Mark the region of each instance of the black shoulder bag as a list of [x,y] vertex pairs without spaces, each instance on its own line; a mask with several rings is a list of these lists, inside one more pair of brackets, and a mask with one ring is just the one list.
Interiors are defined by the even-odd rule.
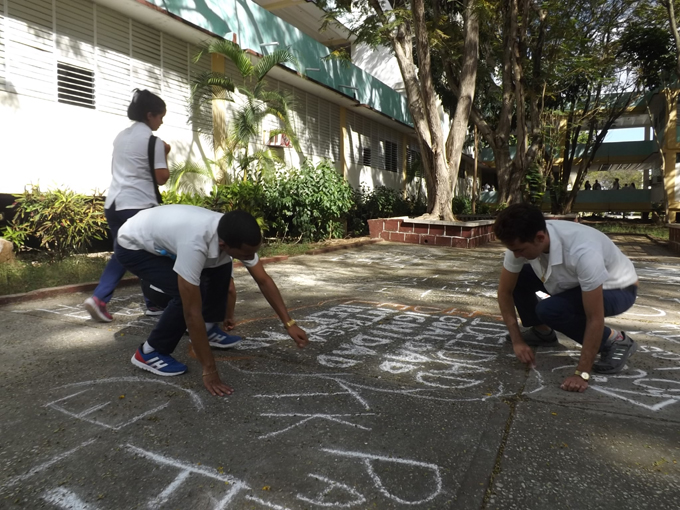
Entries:
[[162,197],[158,185],[155,174],[155,160],[155,148],[157,136],[151,135],[149,140],[148,149],[148,156],[152,180],[154,185],[154,189],[157,201],[159,205],[162,204]]

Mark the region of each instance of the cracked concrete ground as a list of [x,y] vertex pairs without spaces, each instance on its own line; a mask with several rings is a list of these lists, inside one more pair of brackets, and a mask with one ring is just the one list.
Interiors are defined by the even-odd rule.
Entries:
[[140,509],[199,509],[428,508],[495,509],[678,508],[680,494],[680,258],[628,238],[620,243],[633,256],[642,286],[635,307],[607,322],[630,333],[641,346],[620,375],[596,378],[584,394],[564,393],[558,385],[576,364],[580,346],[562,337],[559,347],[538,350],[536,370],[519,365],[505,341],[494,295],[503,253],[500,244],[464,250],[382,243],[346,251],[299,257],[267,266],[299,324],[308,331],[311,341],[306,350],[297,350],[243,268],[236,270],[238,333],[246,338],[236,349],[216,352],[221,377],[236,390],[230,398],[211,397],[202,386],[199,367],[186,336],[175,355],[190,366],[187,375],[162,379],[135,368],[128,360],[156,322],[143,316],[138,288],[120,289],[110,306],[116,320],[109,324],[93,323],[81,305],[84,293],[0,307],[0,351],[3,361],[0,382],[0,508]]

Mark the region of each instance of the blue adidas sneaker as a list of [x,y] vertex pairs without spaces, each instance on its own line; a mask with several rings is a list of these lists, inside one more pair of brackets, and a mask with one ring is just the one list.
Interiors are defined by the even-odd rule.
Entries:
[[174,376],[182,374],[187,371],[187,366],[182,363],[177,361],[171,355],[164,355],[154,351],[145,355],[141,345],[137,350],[135,354],[131,359],[132,364],[140,368],[161,376]]
[[236,345],[242,341],[242,337],[234,335],[230,335],[225,332],[220,328],[218,324],[215,324],[207,333],[208,338],[210,346],[218,348],[230,348]]

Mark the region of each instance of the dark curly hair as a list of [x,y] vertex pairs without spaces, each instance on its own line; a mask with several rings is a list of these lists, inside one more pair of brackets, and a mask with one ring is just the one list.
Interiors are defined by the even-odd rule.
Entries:
[[505,244],[509,244],[516,241],[523,242],[532,242],[539,231],[546,231],[546,222],[542,212],[538,207],[527,203],[520,203],[511,205],[499,213],[494,226],[495,237]]
[[241,210],[233,210],[223,215],[219,222],[217,232],[219,238],[231,248],[239,249],[244,244],[251,246],[258,246],[262,240],[262,236],[260,228],[255,218],[248,212]]

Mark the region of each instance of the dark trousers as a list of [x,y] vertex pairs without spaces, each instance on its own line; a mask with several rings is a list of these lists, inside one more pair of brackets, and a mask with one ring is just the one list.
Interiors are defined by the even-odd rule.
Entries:
[[[116,244],[115,253],[119,262],[129,271],[159,289],[170,298],[169,302],[160,318],[158,323],[149,336],[147,340],[150,346],[160,353],[168,355],[174,351],[186,329],[186,325],[181,298],[178,285],[178,275],[173,269],[175,261],[166,256],[154,255],[142,250],[129,250]],[[201,275],[200,287],[202,299],[202,311],[205,322],[222,322],[225,318],[231,272],[231,263],[216,267],[204,269]]]
[[[101,276],[98,285],[94,290],[93,295],[105,303],[108,303],[112,297],[116,287],[124,275],[126,270],[117,259],[114,251]],[[114,244],[115,249],[117,234],[121,226],[129,219],[138,213],[141,209],[132,209],[117,211],[114,204],[105,210],[105,214]]]
[[[563,334],[582,345],[586,326],[586,317],[582,299],[582,291],[579,286],[554,295],[544,300],[539,300],[535,294],[538,290],[547,293],[545,286],[537,276],[529,264],[525,264],[519,275],[513,295],[515,305],[523,326],[527,327],[541,325],[546,325]],[[633,306],[637,296],[637,285],[632,285],[624,289],[613,289],[603,290],[604,310],[605,317],[619,315]],[[611,329],[605,326],[602,338],[603,344],[610,337]]]

